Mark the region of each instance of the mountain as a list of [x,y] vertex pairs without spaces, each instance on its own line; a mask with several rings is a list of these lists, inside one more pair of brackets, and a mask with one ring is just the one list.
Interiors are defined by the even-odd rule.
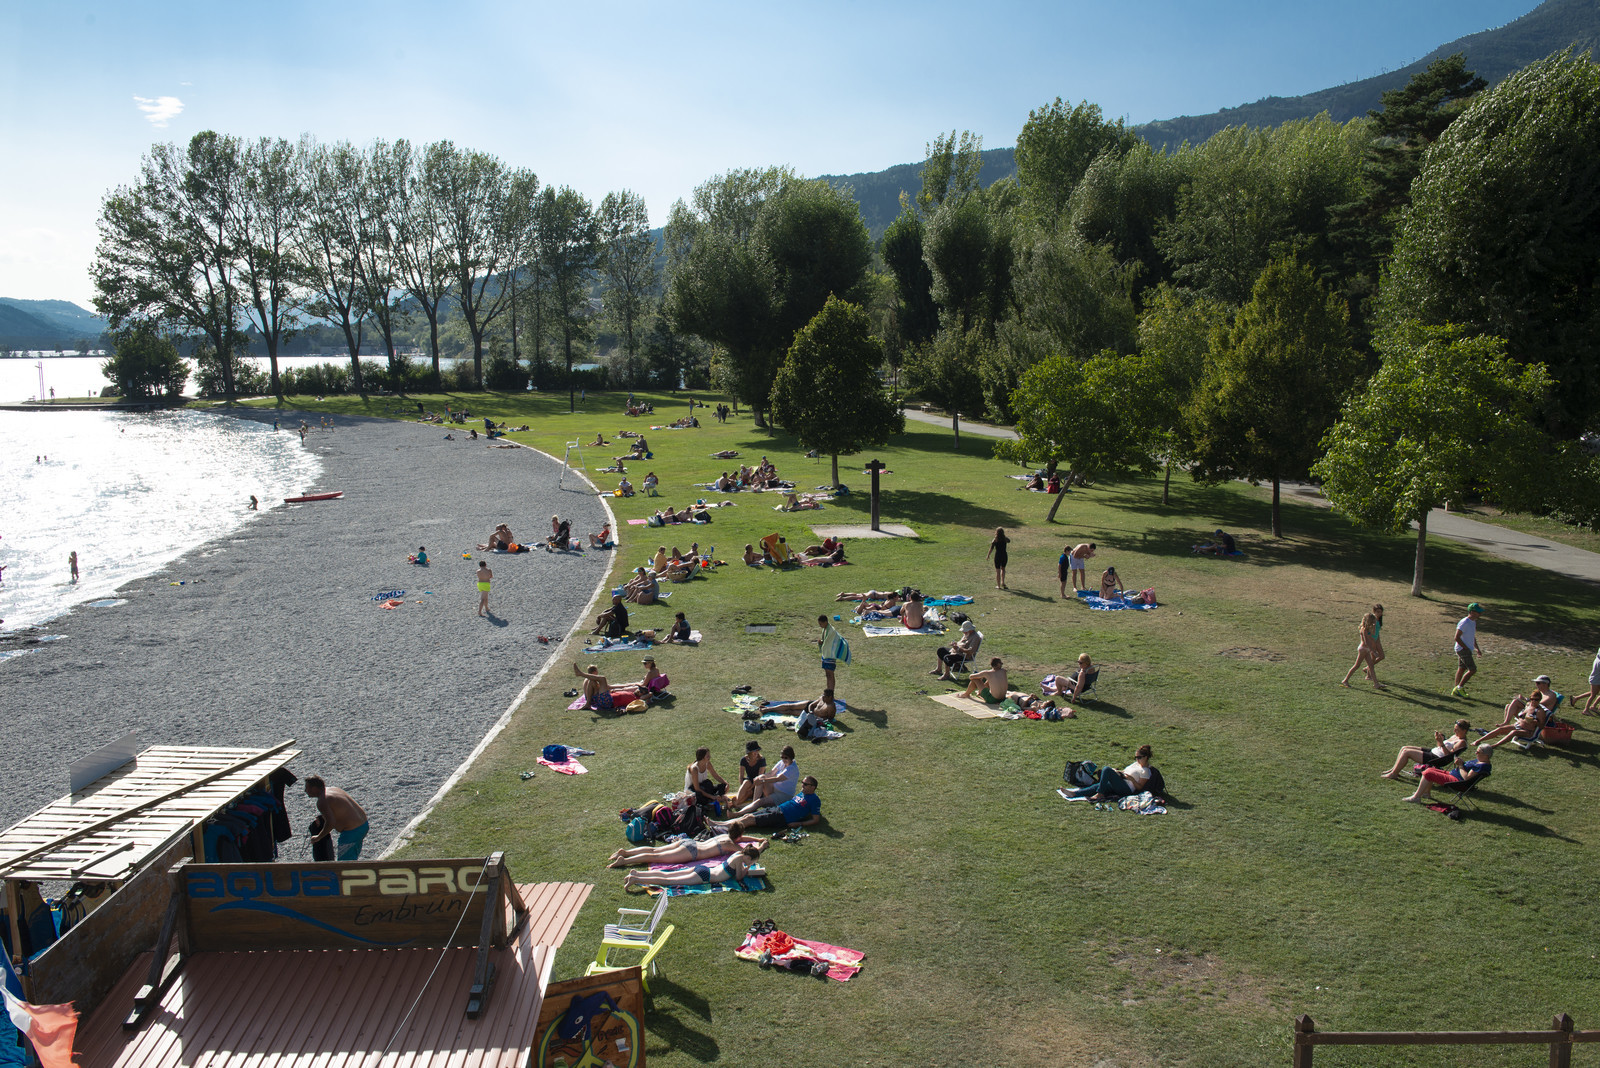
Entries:
[[[1380,108],[1382,92],[1400,88],[1434,61],[1462,51],[1468,67],[1492,84],[1524,66],[1573,45],[1581,51],[1600,49],[1600,0],[1547,0],[1531,12],[1504,26],[1463,37],[1443,45],[1411,65],[1377,76],[1296,97],[1271,97],[1209,114],[1154,121],[1134,128],[1149,143],[1174,150],[1185,141],[1198,144],[1228,126],[1275,126],[1292,119],[1312,117],[1324,111],[1341,123]],[[851,186],[861,206],[863,217],[875,241],[899,213],[899,193],[915,194],[921,187],[919,162],[874,172],[821,176],[835,187]],[[984,151],[980,181],[984,186],[1016,172],[1013,148],[997,148]]]
[[95,343],[108,328],[107,320],[69,302],[60,300],[24,300],[12,298],[0,298],[0,347],[16,349],[36,349],[73,348],[81,338]]
[[1581,52],[1593,50],[1600,41],[1600,0],[1547,0],[1532,11],[1507,25],[1450,41],[1409,66],[1374,77],[1296,97],[1271,97],[1206,115],[1186,116],[1153,122],[1137,127],[1137,132],[1153,145],[1174,149],[1183,142],[1200,143],[1227,126],[1275,126],[1292,119],[1311,117],[1326,110],[1334,120],[1343,122],[1380,108],[1382,92],[1400,88],[1434,61],[1462,51],[1468,68],[1493,85],[1515,70],[1573,45]]

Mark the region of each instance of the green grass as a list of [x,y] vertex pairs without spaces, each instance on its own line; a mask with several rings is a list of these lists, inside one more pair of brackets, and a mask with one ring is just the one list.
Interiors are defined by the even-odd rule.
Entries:
[[[933,1065],[1288,1064],[1292,1018],[1308,1012],[1323,1030],[1540,1028],[1563,1009],[1582,1027],[1600,1026],[1592,843],[1600,827],[1593,796],[1600,737],[1585,720],[1570,746],[1529,755],[1503,748],[1475,813],[1459,824],[1399,800],[1405,788],[1378,778],[1397,750],[1464,714],[1491,726],[1506,696],[1546,670],[1564,692],[1582,691],[1600,620],[1588,588],[1439,539],[1429,547],[1429,598],[1408,597],[1412,541],[1360,532],[1328,511],[1285,503],[1286,539],[1271,540],[1266,494],[1241,486],[1206,488],[1175,480],[1169,506],[1152,479],[1075,491],[1047,527],[1048,496],[1020,492],[984,442],[915,422],[885,451],[883,520],[914,525],[918,542],[853,540],[850,567],[773,572],[732,565],[635,614],[635,626],[664,625],[679,608],[708,638],[701,648],[658,651],[677,701],[638,717],[565,711],[575,649],[566,650],[505,731],[423,826],[409,854],[470,856],[504,848],[519,879],[589,880],[598,886],[557,960],[557,979],[580,974],[605,922],[629,899],[602,859],[623,842],[617,810],[679,786],[696,744],[732,779],[746,739],[726,697],[741,682],[771,697],[815,694],[821,681],[811,636],[839,590],[915,583],[928,593],[969,592],[990,652],[1030,684],[1088,650],[1104,667],[1100,701],[1065,723],[976,721],[925,698],[935,638],[853,639],[854,662],[839,671],[846,739],[799,749],[802,769],[818,776],[826,821],[808,839],[769,850],[770,895],[685,897],[668,910],[677,929],[648,1019],[650,1063]],[[723,447],[768,457],[804,488],[826,481],[827,468],[741,417],[726,426],[649,434],[657,458],[629,472],[657,471],[666,496],[614,502],[620,520],[699,494],[686,488],[729,466],[707,454]],[[777,514],[766,495],[737,495],[708,528],[622,528],[616,566],[630,567],[659,544],[714,543],[723,560],[773,530],[806,544],[811,524],[864,521],[867,499],[856,494],[820,513]],[[1149,741],[1176,802],[1166,817],[1097,812],[1054,796],[1065,759],[1122,764]],[[789,931],[865,950],[866,971],[844,986],[764,972],[731,954],[751,919],[769,916]],[[566,397],[456,396],[450,402],[536,427],[516,437],[559,455],[564,441],[627,427],[618,396],[589,398],[587,413],[565,415]],[[1058,596],[1054,565],[1062,544],[1091,539],[1131,586],[1156,588],[1164,607],[1154,612],[1093,613]],[[1387,695],[1336,685],[1353,656],[1358,618],[1371,601],[1386,603]],[[1480,1048],[1461,1052],[1323,1049],[1318,1065],[1532,1064],[1525,1050]],[[1469,599],[1484,602],[1482,669],[1467,702],[1449,699],[1451,628]],[[547,741],[597,749],[587,776],[519,778]],[[1008,593],[996,591],[983,554],[997,524],[1013,535]],[[1192,557],[1188,546],[1218,525],[1240,537],[1244,561]],[[339,398],[312,409],[381,415],[390,404]],[[613,678],[637,678],[638,658],[613,653],[598,660]],[[682,396],[660,396],[657,423],[683,413]],[[778,634],[746,635],[744,623],[779,620]],[[859,456],[844,480],[860,491]]]

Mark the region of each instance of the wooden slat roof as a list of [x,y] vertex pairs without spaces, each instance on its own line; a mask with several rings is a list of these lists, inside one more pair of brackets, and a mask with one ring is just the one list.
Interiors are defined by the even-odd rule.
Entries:
[[486,1011],[475,1021],[464,1015],[478,950],[472,948],[217,952],[196,954],[142,1029],[128,1033],[120,1027],[149,968],[150,954],[141,955],[101,1006],[79,1028],[76,1048],[82,1068],[526,1068],[555,952],[592,888],[589,884],[546,883],[520,887],[530,910],[530,922],[512,944],[491,954],[498,973]]
[[[166,844],[223,808],[256,783],[300,754],[298,749],[281,748],[274,752],[258,749],[179,746],[155,746],[81,790],[58,799],[0,833],[0,876],[31,880],[74,879],[86,876],[116,880],[148,863]],[[53,842],[241,763],[241,768],[125,817],[19,864],[11,862]]]

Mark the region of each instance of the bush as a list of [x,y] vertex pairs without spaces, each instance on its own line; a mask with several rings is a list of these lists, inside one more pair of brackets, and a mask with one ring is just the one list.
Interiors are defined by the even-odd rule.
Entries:
[[330,362],[297,369],[289,368],[282,371],[280,377],[285,395],[318,395],[341,394],[349,392],[351,387],[351,371],[348,366]]
[[491,353],[485,367],[485,385],[488,390],[511,391],[523,391],[528,384],[529,378],[525,370],[518,364],[502,353]]

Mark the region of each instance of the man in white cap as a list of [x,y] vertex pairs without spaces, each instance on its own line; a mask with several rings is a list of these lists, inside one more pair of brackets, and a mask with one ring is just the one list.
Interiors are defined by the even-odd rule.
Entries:
[[961,624],[961,637],[949,647],[941,647],[936,650],[936,668],[930,674],[947,681],[955,681],[951,673],[953,669],[975,658],[982,641],[983,637],[969,618]]

